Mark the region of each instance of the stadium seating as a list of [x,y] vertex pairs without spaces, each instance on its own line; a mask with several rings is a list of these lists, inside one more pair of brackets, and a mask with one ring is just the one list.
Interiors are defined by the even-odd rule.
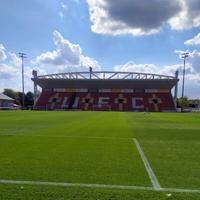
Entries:
[[174,111],[175,108],[172,96],[170,92],[159,93],[131,92],[130,93],[114,92],[61,92],[43,91],[40,96],[33,109],[46,110],[81,110],[86,111],[99,110],[106,111],[104,110],[121,111],[145,111],[148,107],[148,110],[153,112],[170,111]]

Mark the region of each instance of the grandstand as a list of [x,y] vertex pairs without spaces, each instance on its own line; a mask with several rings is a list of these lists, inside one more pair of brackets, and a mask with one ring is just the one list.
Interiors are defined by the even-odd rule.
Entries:
[[[55,74],[37,76],[37,71],[33,70],[33,76],[32,80],[34,83],[34,90],[35,102],[34,109],[41,110],[67,110],[96,111],[145,111],[148,107],[148,110],[153,112],[172,111],[176,110],[177,93],[178,75],[178,71],[176,71],[175,76],[169,76],[153,74],[130,72],[120,72],[92,71],[91,67],[89,72],[75,72]],[[37,99],[37,86],[41,87],[42,91],[39,97]],[[174,91],[174,95],[172,95],[172,88]]]

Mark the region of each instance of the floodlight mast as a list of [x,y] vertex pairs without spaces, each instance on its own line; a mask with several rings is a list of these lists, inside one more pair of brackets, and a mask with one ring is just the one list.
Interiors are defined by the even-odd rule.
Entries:
[[25,105],[24,90],[24,61],[23,61],[25,57],[26,59],[26,54],[24,53],[19,53],[19,57],[21,57],[22,63],[22,110],[24,110]]
[[186,52],[181,54],[181,58],[185,59],[184,60],[183,73],[182,91],[181,104],[181,112],[183,112],[184,111],[183,106],[184,91],[185,79],[185,72],[186,58],[190,55],[188,54],[190,53]]

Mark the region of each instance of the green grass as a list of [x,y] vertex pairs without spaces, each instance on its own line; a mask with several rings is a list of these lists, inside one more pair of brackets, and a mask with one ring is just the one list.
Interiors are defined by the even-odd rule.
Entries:
[[[200,161],[199,157],[200,151],[200,113],[153,113],[144,115],[140,113],[108,112],[54,112],[26,111],[0,111],[0,180],[34,181],[39,182],[48,182],[110,185],[131,186],[140,186],[146,188],[153,187],[150,179],[134,142],[133,138],[137,139],[157,178],[162,188],[188,189],[192,190],[200,190]],[[0,184],[0,199],[91,199],[200,199],[200,193],[193,193],[158,191],[104,188],[94,188],[39,185],[13,184]],[[173,194],[168,198],[167,193]]]
[[140,144],[152,167],[162,187],[171,188],[187,188],[200,189],[200,182],[199,178],[200,172],[200,161],[199,157],[200,149],[200,115],[196,113],[187,113],[181,114],[176,113],[172,114],[168,113],[152,113],[150,118],[144,119],[141,126],[141,122],[139,118],[135,120],[135,126],[134,130],[136,133],[135,137],[139,140]]

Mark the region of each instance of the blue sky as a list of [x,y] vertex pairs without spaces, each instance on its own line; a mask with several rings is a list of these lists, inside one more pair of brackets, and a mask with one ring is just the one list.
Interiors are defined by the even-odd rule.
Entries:
[[31,80],[33,69],[38,71],[38,75],[79,71],[87,71],[90,66],[96,71],[100,70],[105,71],[127,71],[153,73],[167,75],[172,75],[179,69],[179,88],[178,93],[181,97],[182,72],[183,61],[180,57],[180,53],[185,52],[189,52],[189,56],[186,61],[185,95],[191,98],[200,98],[200,7],[199,0],[167,0],[150,0],[81,0],[20,0],[16,1],[12,0],[0,0],[0,93],[6,88],[10,88],[17,91],[22,91],[21,86],[21,61],[17,53],[22,52],[28,54],[24,60],[25,82],[25,92],[33,91],[33,83]]

